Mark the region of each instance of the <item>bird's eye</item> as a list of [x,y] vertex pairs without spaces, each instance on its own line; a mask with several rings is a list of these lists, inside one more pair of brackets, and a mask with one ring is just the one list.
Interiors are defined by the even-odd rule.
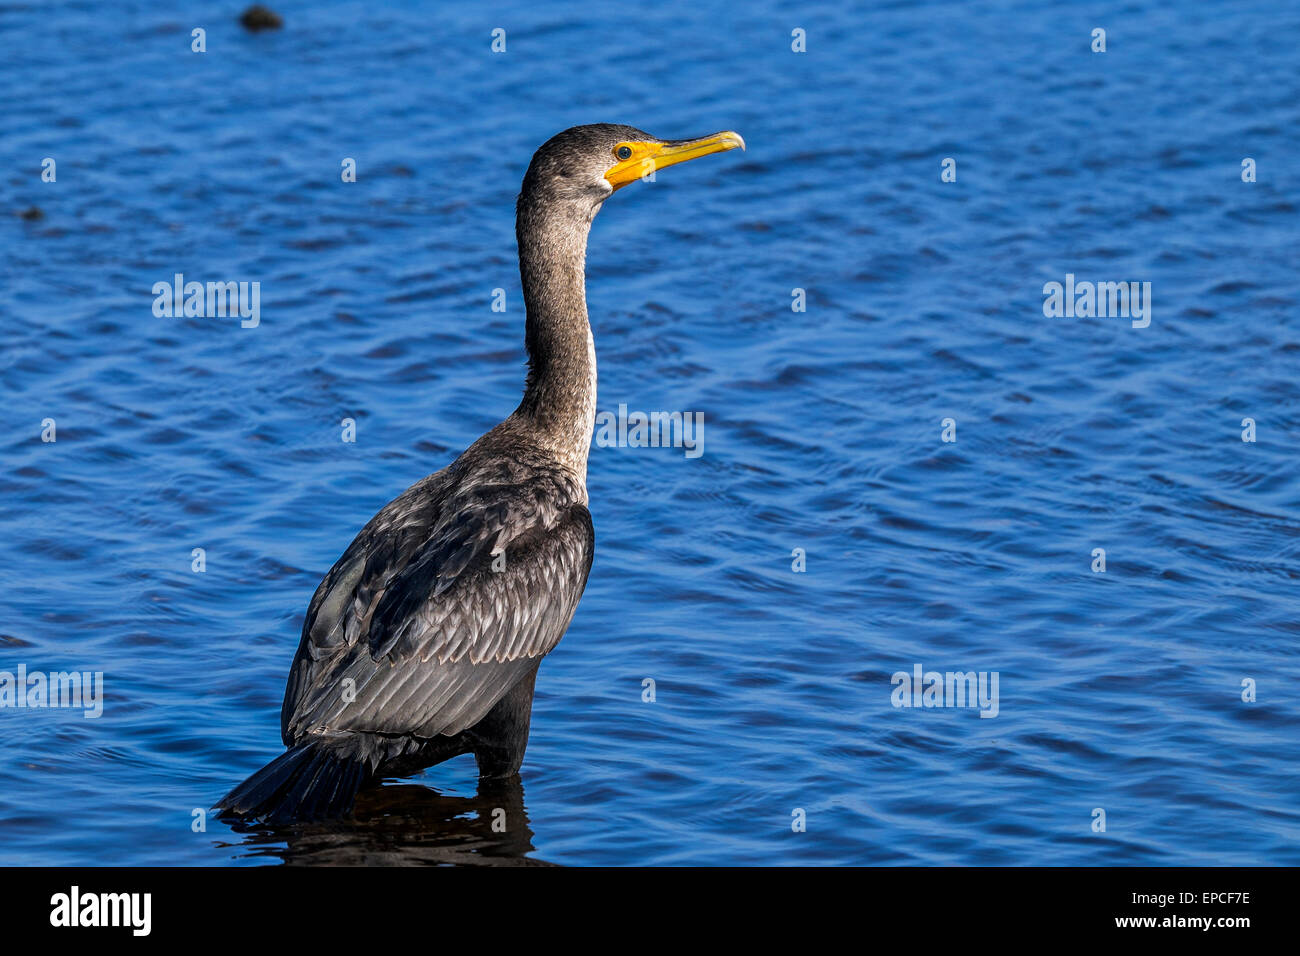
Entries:
[[615,153],[616,157],[620,160],[626,160],[632,157],[633,150],[628,146],[624,145],[616,148]]

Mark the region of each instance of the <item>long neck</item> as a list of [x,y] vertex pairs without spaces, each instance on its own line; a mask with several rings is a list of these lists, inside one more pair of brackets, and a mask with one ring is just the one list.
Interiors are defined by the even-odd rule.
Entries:
[[530,366],[524,396],[514,416],[525,421],[537,440],[584,481],[595,412],[596,386],[596,363],[585,298],[585,251],[592,215],[563,202],[549,203],[524,195],[520,200],[517,217],[517,233],[526,316],[526,345]]

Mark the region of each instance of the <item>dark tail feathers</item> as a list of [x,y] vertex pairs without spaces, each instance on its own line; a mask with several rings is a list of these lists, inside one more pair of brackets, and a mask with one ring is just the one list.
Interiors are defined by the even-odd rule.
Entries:
[[350,814],[359,789],[370,779],[373,767],[363,738],[352,736],[307,738],[295,745],[236,787],[220,800],[214,809],[226,814],[257,818],[273,824],[338,818]]

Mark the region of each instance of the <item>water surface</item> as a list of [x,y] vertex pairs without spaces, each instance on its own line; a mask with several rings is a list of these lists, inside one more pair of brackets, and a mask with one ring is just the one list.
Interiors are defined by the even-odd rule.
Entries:
[[[221,865],[327,861],[606,864],[1300,864],[1297,792],[1300,360],[1297,218],[1300,10],[1269,2],[1129,4],[1101,13],[1030,3],[664,5],[567,9],[524,3],[382,5],[328,1],[283,6],[284,30],[247,35],[230,4],[59,3],[0,6],[3,172],[0,388],[0,669],[104,671],[104,713],[0,709],[0,863]],[[598,554],[570,633],[542,667],[522,784],[480,792],[468,756],[365,797],[348,827],[192,831],[192,815],[279,751],[278,707],[305,608],[318,581],[370,514],[512,411],[523,383],[522,315],[512,205],[531,151],[560,128],[624,121],[669,139],[739,129],[750,149],[674,168],[615,196],[595,222],[588,262],[589,305],[600,362],[600,408],[704,413],[703,455],[672,448],[594,448],[588,477]],[[261,282],[261,322],[153,316],[151,286],[173,277]],[[1066,277],[1152,283],[1150,327],[1119,318],[1044,318],[1042,287]],[[894,708],[891,674],[924,669],[999,673],[999,711]],[[206,28],[207,53],[189,52],[192,28]],[[1089,50],[1094,27],[1108,29],[1107,52]],[[1257,160],[1258,182],[1241,182],[1242,158]],[[792,29],[807,30],[807,53],[790,51]],[[39,180],[45,156],[57,159],[57,182]],[[490,52],[495,27],[507,30],[507,53]],[[343,158],[356,159],[358,182],[341,182]],[[940,181],[943,158],[957,160],[957,182]],[[491,831],[493,809],[507,810],[508,833]]]

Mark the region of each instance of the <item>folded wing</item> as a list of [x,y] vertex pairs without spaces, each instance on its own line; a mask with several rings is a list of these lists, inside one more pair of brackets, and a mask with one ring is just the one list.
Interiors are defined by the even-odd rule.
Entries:
[[457,481],[455,495],[439,495],[437,486],[416,486],[376,515],[326,576],[311,602],[281,711],[286,744],[306,733],[357,731],[425,737],[455,734],[474,724],[563,637],[584,589],[595,547],[590,514],[562,477],[535,477],[526,482]]

